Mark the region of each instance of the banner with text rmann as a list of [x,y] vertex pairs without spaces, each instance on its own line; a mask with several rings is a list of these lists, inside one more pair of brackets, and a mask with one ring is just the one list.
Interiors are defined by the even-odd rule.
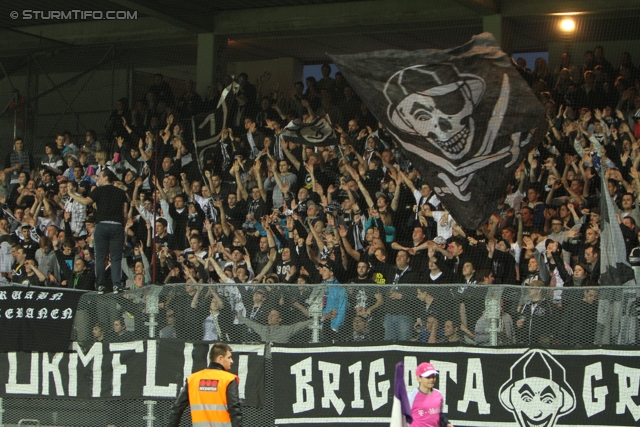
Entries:
[[435,386],[443,395],[443,411],[456,427],[467,426],[495,427],[514,426],[635,426],[640,425],[640,349],[621,350],[617,349],[507,349],[413,345],[385,345],[381,343],[346,346],[316,346],[274,345],[272,349],[276,425],[325,426],[329,423],[347,423],[352,426],[388,426],[393,399],[395,364],[403,361],[405,370],[405,383],[408,393],[416,387],[415,370],[419,363],[429,360],[440,372]]
[[[175,398],[189,375],[206,367],[208,363],[208,354],[211,343],[201,342],[185,342],[178,340],[169,339],[108,343],[93,343],[87,346],[73,345],[73,352],[63,353],[13,352],[0,354],[0,397],[22,397],[73,398],[89,399],[96,398],[137,399],[142,398]],[[231,344],[234,362],[231,370],[240,377],[239,388],[240,397],[247,406],[261,408],[264,401],[264,344]]]

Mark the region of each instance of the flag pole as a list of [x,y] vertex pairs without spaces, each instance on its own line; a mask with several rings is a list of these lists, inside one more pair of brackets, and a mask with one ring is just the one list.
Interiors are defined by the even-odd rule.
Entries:
[[[157,267],[156,260],[157,256],[156,247],[156,236],[155,229],[157,217],[157,210],[156,201],[158,197],[157,193],[158,189],[155,185],[152,178],[149,185],[154,187],[153,196],[154,194],[153,207],[154,205],[153,214],[153,220],[154,222],[150,228],[152,233],[152,244],[151,248],[152,260],[151,264],[152,272],[152,284],[156,284],[156,277]],[[154,166],[153,177],[157,178],[157,167],[158,163],[157,160],[159,139],[159,135],[157,133],[155,136],[154,159]]]

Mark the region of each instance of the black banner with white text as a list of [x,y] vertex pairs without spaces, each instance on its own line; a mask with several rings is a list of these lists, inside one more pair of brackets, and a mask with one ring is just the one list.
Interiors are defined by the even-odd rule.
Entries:
[[0,353],[16,351],[42,351],[59,352],[68,350],[75,315],[80,298],[84,292],[59,288],[28,287],[18,286],[7,286],[0,288],[0,329],[1,333],[0,346]]
[[[76,398],[86,399],[99,398],[137,399],[142,398],[175,398],[189,374],[207,368],[210,343],[198,342],[194,343],[168,339],[109,343],[95,343],[90,346],[82,347],[74,343],[72,352],[65,353],[11,352],[0,355],[0,397],[21,397]],[[261,408],[264,401],[264,345],[229,344],[232,348],[234,361],[231,371],[239,376],[239,394],[247,406]]]
[[415,345],[364,344],[349,346],[310,346],[276,345],[272,348],[275,401],[275,425],[325,426],[329,423],[348,423],[352,426],[389,426],[394,390],[395,364],[404,362],[406,392],[416,389],[415,369],[420,362],[430,361],[440,373],[435,386],[443,395],[443,411],[455,426],[481,426],[485,427],[542,425],[552,427],[557,424],[579,426],[637,426],[640,422],[640,350],[599,349],[589,350],[552,350],[456,347]]

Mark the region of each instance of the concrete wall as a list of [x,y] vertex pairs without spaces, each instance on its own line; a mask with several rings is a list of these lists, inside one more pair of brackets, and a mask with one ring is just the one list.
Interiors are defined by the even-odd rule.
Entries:
[[[32,125],[18,130],[18,134],[23,136],[29,141],[33,138],[34,142],[33,153],[43,153],[46,142],[53,141],[57,132],[68,130],[79,138],[83,137],[86,129],[94,129],[101,138],[107,120],[114,105],[116,99],[128,96],[127,80],[127,70],[122,69],[113,70],[97,70],[95,74],[89,73],[67,84],[39,99],[37,103],[37,115],[35,121],[29,121]],[[44,74],[40,74],[38,80],[38,93],[42,93],[51,89],[56,85],[74,77],[77,73],[58,73],[50,74],[51,82]],[[13,137],[13,129],[11,117],[3,117],[0,121],[0,138],[4,139]],[[20,90],[23,95],[27,94],[27,76],[11,76],[12,83]],[[11,97],[10,87],[6,79],[0,81],[0,101],[4,102]],[[71,106],[70,110],[67,105]]]
[[[303,72],[303,63],[292,58],[280,58],[273,60],[250,61],[240,62],[228,62],[227,67],[227,73],[236,76],[243,72],[247,73],[249,80],[252,84],[256,85],[256,80],[265,74],[265,72],[270,73],[270,77],[263,86],[263,95],[270,94],[275,84],[279,85],[280,90],[286,97],[292,89],[292,82],[302,80]],[[190,80],[196,81],[197,75],[196,66],[186,65],[158,68],[136,68],[135,71],[151,74],[161,73],[167,78],[183,81]],[[182,93],[181,88],[174,88],[174,96],[179,97]],[[206,93],[199,93],[203,98]]]
[[[70,130],[73,135],[84,135],[85,129],[94,129],[100,138],[103,132],[106,121],[114,107],[117,99],[128,96],[127,69],[117,69],[112,72],[111,70],[99,70],[91,79],[89,74],[61,88],[59,93],[55,91],[43,98],[38,104],[37,139],[45,141],[53,139],[57,131],[64,130]],[[53,87],[46,76],[40,75],[40,93]],[[57,83],[73,77],[72,73],[64,73],[51,76],[53,81]],[[77,116],[67,109],[65,100],[70,103]],[[61,119],[60,114],[67,110]]]
[[[13,114],[10,114],[8,110],[4,115],[0,116],[0,159],[4,159],[4,154],[8,147],[12,146],[14,132],[13,123]],[[9,103],[13,95],[13,90],[9,80],[5,77],[0,82],[0,112],[2,112]],[[11,82],[16,89],[20,91],[23,96],[27,91],[27,78],[25,74],[24,76],[10,76]],[[18,131],[18,135],[22,132]]]
[[[136,88],[135,97],[128,86],[133,83],[128,69],[119,68],[112,73],[111,69],[99,70],[90,78],[90,73],[61,88],[62,97],[56,90],[39,100],[33,147],[27,146],[37,158],[44,153],[44,144],[54,139],[56,133],[65,130],[71,131],[77,141],[83,141],[85,129],[95,129],[100,141],[104,141],[104,133],[105,125],[116,100],[122,97],[135,98],[146,92],[146,87]],[[289,57],[270,60],[239,62],[228,62],[227,73],[237,76],[241,72],[247,73],[252,84],[256,84],[256,80],[268,72],[270,76],[263,86],[263,95],[269,95],[277,85],[283,97],[289,96],[292,90],[292,83],[303,79],[303,63]],[[175,79],[181,82],[173,86],[175,98],[182,95],[182,81],[196,80],[196,67],[191,65],[180,66],[137,68],[133,71],[151,74],[162,73],[167,79]],[[9,117],[0,117],[0,140],[10,148],[13,136],[13,126]],[[7,103],[13,93],[7,79],[2,79],[0,83],[0,104]],[[27,93],[27,75],[11,76],[12,82],[23,94]],[[53,73],[49,75],[55,84],[59,84],[73,77],[75,73]],[[53,86],[44,74],[40,74],[38,93],[50,90]],[[72,112],[68,110],[60,117],[67,107],[63,97],[71,104],[79,119]],[[22,130],[18,132],[31,141],[28,131]],[[4,157],[4,153],[0,151],[0,162]]]
[[196,80],[196,65],[185,65],[183,66],[176,66],[157,68],[152,67],[150,68],[137,68],[134,70],[138,71],[153,74],[159,73],[164,75],[165,77],[172,78],[185,81],[188,80]]
[[[129,98],[131,94],[129,89],[130,81],[129,70],[122,68],[106,69],[87,74],[60,88],[60,93],[55,90],[40,99],[37,105],[37,116],[34,128],[18,129],[18,135],[24,136],[28,140],[34,139],[33,148],[30,143],[28,147],[35,155],[44,152],[44,144],[53,140],[57,132],[68,130],[79,140],[83,140],[86,129],[93,129],[97,132],[99,140],[103,140],[105,124],[115,106],[115,101],[123,97]],[[167,77],[182,80],[195,79],[195,66],[173,66],[164,68],[144,68],[136,70],[150,74],[161,73]],[[0,145],[4,148],[0,153],[0,162],[5,157],[4,147],[11,147],[13,136],[13,116],[4,115],[0,117]],[[49,74],[53,83],[41,72],[38,79],[38,93],[42,93],[51,89],[55,84],[59,84],[75,76],[78,73],[53,73]],[[8,78],[0,79],[0,111],[7,105],[13,93]],[[10,75],[11,82],[24,96],[28,93],[27,75]],[[65,99],[79,116],[74,115],[67,107]],[[183,93],[179,90],[175,94],[176,98]]]

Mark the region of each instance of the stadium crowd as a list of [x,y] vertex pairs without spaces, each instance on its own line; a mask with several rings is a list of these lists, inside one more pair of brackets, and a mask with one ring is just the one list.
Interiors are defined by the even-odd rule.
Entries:
[[[616,205],[628,255],[637,255],[640,184],[640,78],[627,53],[616,69],[606,60],[601,46],[585,54],[583,65],[575,65],[566,52],[554,71],[539,57],[532,72],[521,59],[513,63],[545,106],[549,130],[543,143],[524,160],[509,183],[492,218],[480,230],[463,230],[338,71],[332,79],[329,64],[322,67],[323,78],[294,83],[290,97],[268,87],[268,77],[251,84],[246,73],[238,76],[239,91],[226,97],[228,120],[219,140],[198,156],[193,142],[204,138],[191,128],[191,117],[201,129],[216,110],[223,88],[231,83],[230,77],[200,97],[188,81],[181,97],[174,97],[172,87],[159,74],[143,100],[118,100],[101,139],[92,129],[80,138],[63,131],[44,146],[45,155],[34,157],[17,137],[0,173],[3,215],[0,221],[0,280],[42,286],[95,290],[96,269],[111,270],[112,264],[95,265],[95,209],[69,194],[90,198],[100,176],[127,192],[130,203],[123,224],[126,239],[122,264],[122,283],[128,290],[152,284],[181,284],[162,293],[160,337],[238,341],[308,341],[313,285],[323,283],[322,340],[407,340],[488,344],[488,320],[484,312],[485,289],[475,284],[512,284],[503,296],[500,340],[504,344],[592,344],[595,330],[598,291],[586,290],[569,299],[557,287],[608,285],[600,282],[600,197],[611,197]],[[87,318],[83,334],[98,340],[126,340],[143,336],[146,317],[143,299],[129,295],[97,323]],[[335,126],[340,144],[312,149],[281,138],[282,128],[295,117],[306,120],[328,115]],[[600,194],[600,166],[607,165],[608,194]],[[202,283],[219,283],[225,286],[202,287]],[[436,287],[432,284],[458,284],[453,287]],[[117,291],[121,284],[107,283]]]

